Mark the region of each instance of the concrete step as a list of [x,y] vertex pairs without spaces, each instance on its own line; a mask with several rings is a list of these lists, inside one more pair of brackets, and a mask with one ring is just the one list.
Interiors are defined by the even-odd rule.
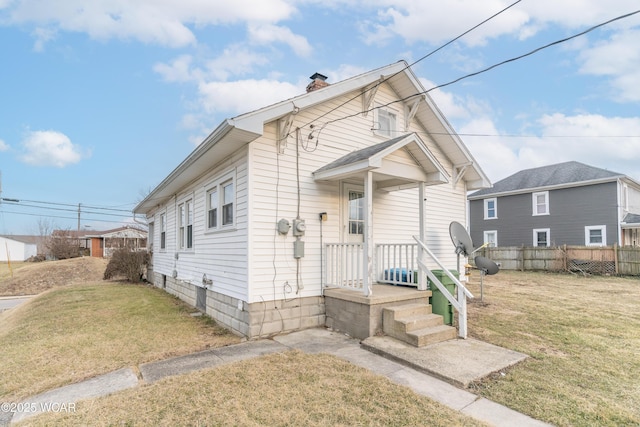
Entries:
[[400,327],[403,332],[406,333],[427,328],[434,326],[438,326],[443,324],[443,316],[431,313],[427,314],[418,315],[396,319],[396,325]]
[[387,316],[390,322],[397,319],[406,318],[414,316],[432,314],[432,308],[430,304],[418,303],[411,303],[413,304],[408,304],[384,308],[383,312],[383,316]]
[[428,345],[450,340],[455,339],[457,335],[457,331],[455,327],[444,325],[440,325],[410,332],[406,334],[407,340],[404,341],[417,347],[422,347]]
[[404,305],[384,308],[383,313],[383,331],[387,335],[415,346],[420,347],[431,344],[456,338],[457,332],[455,328],[443,324],[443,316],[431,313],[432,305],[424,304],[408,304]]

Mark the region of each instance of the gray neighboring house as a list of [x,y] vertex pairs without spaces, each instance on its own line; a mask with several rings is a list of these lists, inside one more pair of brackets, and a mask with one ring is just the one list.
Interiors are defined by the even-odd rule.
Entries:
[[475,246],[487,243],[493,246],[558,246],[562,245],[611,246],[615,244],[622,246],[640,246],[640,184],[626,175],[576,162],[570,161],[521,171],[495,183],[492,188],[480,190],[468,195],[470,234]]

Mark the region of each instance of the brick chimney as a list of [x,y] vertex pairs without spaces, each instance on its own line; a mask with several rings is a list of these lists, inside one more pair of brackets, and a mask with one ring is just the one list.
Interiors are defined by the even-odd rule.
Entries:
[[311,77],[310,75],[310,79],[313,81],[309,83],[306,88],[307,93],[315,90],[323,88],[329,86],[329,83],[326,82],[327,76],[321,74],[316,72]]

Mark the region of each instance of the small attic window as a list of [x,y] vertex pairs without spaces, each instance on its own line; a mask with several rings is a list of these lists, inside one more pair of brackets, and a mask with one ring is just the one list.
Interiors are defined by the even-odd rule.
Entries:
[[397,114],[389,109],[379,108],[375,110],[376,112],[376,126],[374,127],[376,135],[391,137],[395,136],[397,128]]

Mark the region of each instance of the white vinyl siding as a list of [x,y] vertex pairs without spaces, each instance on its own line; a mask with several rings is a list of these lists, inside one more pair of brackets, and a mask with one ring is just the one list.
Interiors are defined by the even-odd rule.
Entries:
[[537,192],[532,194],[532,203],[533,209],[532,216],[545,215],[549,215],[550,211],[549,206],[549,194],[548,190],[543,192]]
[[489,199],[484,199],[484,218],[485,220],[492,219],[497,219],[497,198],[491,198]]
[[[213,281],[212,287],[219,292],[241,300],[247,300],[248,269],[247,264],[247,181],[246,148],[238,151],[218,165],[213,165],[207,174],[197,179],[179,194],[165,203],[167,215],[167,233],[166,250],[154,252],[154,272],[171,277],[175,271],[177,280],[188,282],[197,285],[202,285],[203,274]],[[234,206],[234,224],[224,228],[220,227],[216,232],[210,232],[207,227],[208,210],[207,193],[212,187],[213,183],[227,181],[229,177],[233,179],[235,193]],[[178,206],[188,199],[193,200],[193,219],[192,226],[194,247],[190,250],[180,250],[178,240]]]
[[[341,189],[344,181],[317,182],[312,179],[314,171],[349,153],[381,142],[380,138],[371,139],[372,113],[361,115],[362,101],[352,93],[326,103],[319,107],[300,111],[296,116],[293,128],[299,123],[305,123],[328,111],[327,120],[353,114],[349,120],[335,122],[320,133],[314,131],[313,139],[309,139],[310,129],[302,130],[298,162],[300,173],[300,217],[306,221],[304,258],[300,259],[300,281],[304,287],[296,294],[296,261],[293,256],[293,243],[295,239],[291,232],[284,236],[277,232],[276,225],[281,218],[292,223],[298,214],[295,137],[289,137],[283,153],[279,154],[275,143],[277,127],[274,122],[266,126],[264,135],[250,144],[249,167],[251,171],[251,198],[249,246],[252,250],[250,303],[279,299],[321,295],[320,279],[323,275],[321,260],[324,244],[342,242],[344,233],[348,227],[343,210],[346,206]],[[448,231],[451,220],[466,223],[466,189],[462,180],[454,189],[451,183],[426,187],[426,216],[427,244],[448,268],[456,268],[456,258]],[[373,226],[374,244],[387,243],[414,243],[413,235],[420,235],[418,188],[387,193],[374,189],[373,211]],[[446,170],[452,170],[453,165],[434,142],[430,140],[424,129],[413,125],[406,133],[416,132]],[[381,105],[396,99],[392,90],[383,84],[375,97]],[[403,149],[391,155],[393,161],[409,166],[416,163]],[[403,115],[397,114],[397,129],[404,129]],[[363,185],[363,180],[349,179],[350,184]],[[325,211],[327,220],[321,223],[318,216]],[[339,110],[328,112],[339,105]]]
[[[309,122],[326,113],[325,121],[352,115],[348,120],[335,121],[320,132],[302,129],[297,160],[295,136],[288,137],[282,153],[278,154],[276,121],[265,125],[263,135],[211,168],[207,175],[198,178],[175,197],[165,203],[167,215],[167,250],[154,253],[154,272],[170,276],[175,270],[177,279],[201,286],[203,274],[213,281],[212,290],[252,303],[322,295],[321,283],[323,244],[341,242],[343,233],[343,200],[341,196],[341,181],[314,182],[312,172],[353,151],[381,142],[383,138],[372,138],[373,113],[362,115],[362,99],[354,92],[301,111],[295,117],[292,129],[300,124]],[[425,193],[427,244],[447,268],[456,268],[456,258],[448,231],[451,221],[466,223],[466,190],[463,180],[454,187],[451,183],[426,187]],[[373,212],[373,243],[413,243],[420,230],[418,188],[387,193],[374,189]],[[190,198],[194,200],[193,221],[194,251],[177,253],[177,205]],[[306,233],[301,239],[304,243],[304,257],[298,260],[293,257],[294,236],[278,234],[275,226],[281,218],[292,222],[298,216],[306,221]],[[425,129],[414,122],[408,128],[407,133],[416,132],[447,172],[453,170],[453,164],[429,136]],[[233,225],[225,228],[222,223],[222,186],[233,173]],[[376,102],[381,105],[397,100],[396,94],[386,83],[376,93]],[[405,150],[393,153],[393,160],[410,168],[415,162]],[[217,193],[216,228],[210,227],[211,193],[214,188]],[[396,115],[396,129],[405,129],[404,114]],[[327,221],[321,222],[318,215],[325,212]],[[350,180],[351,184],[362,185],[362,180]]]

